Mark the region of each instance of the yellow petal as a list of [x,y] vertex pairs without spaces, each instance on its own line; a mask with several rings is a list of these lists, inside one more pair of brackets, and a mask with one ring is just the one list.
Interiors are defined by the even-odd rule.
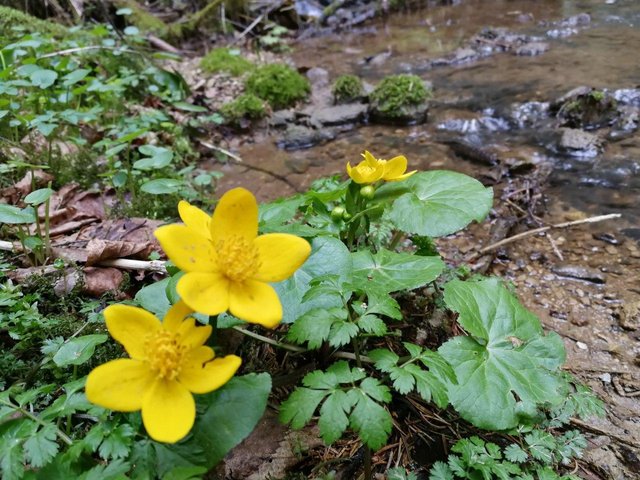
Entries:
[[248,322],[262,325],[268,328],[273,328],[282,320],[282,307],[277,294],[273,288],[269,284],[253,280],[248,280],[242,283],[233,282],[230,286],[229,307],[230,312],[235,316]]
[[383,179],[388,181],[396,179],[404,174],[407,168],[407,160],[405,156],[397,156],[390,160],[384,165],[385,169]]
[[189,318],[182,323],[178,331],[180,338],[180,343],[190,349],[192,349],[203,345],[212,333],[212,325],[196,326],[196,322],[194,318]]
[[210,230],[211,216],[200,209],[191,205],[187,201],[181,200],[178,205],[178,209],[180,217],[186,226],[205,238],[210,238]]
[[306,260],[309,256],[311,251],[311,246],[307,241],[301,238],[290,234],[274,233],[259,236],[253,243],[258,249],[260,261],[260,267],[254,279],[265,282],[279,282],[291,276]]
[[373,168],[379,167],[378,166],[380,162],[380,161],[373,156],[369,151],[365,151],[363,154],[364,159],[364,163],[365,163]]
[[186,272],[209,272],[217,270],[217,264],[215,251],[212,242],[208,239],[198,234],[192,229],[185,225],[177,224],[173,224],[160,227],[154,231],[154,233],[166,255],[180,269]]
[[97,367],[88,374],[85,389],[87,398],[90,402],[115,411],[128,412],[136,411],[142,409],[142,399],[153,383],[156,377],[145,362],[129,359],[118,359],[106,363]]
[[193,397],[186,387],[175,381],[157,379],[144,397],[142,407],[142,419],[148,433],[155,441],[170,443],[174,443],[185,437],[189,432],[194,424],[196,411]]
[[407,174],[401,175],[392,179],[388,179],[388,181],[400,181],[410,177],[411,176],[417,172],[417,170],[415,170],[405,173]]
[[195,272],[185,274],[178,282],[176,287],[179,295],[185,303],[195,311],[207,315],[216,315],[227,310],[229,306],[229,282],[223,275],[216,273],[204,273]]
[[147,335],[156,331],[160,328],[161,324],[158,318],[144,309],[132,306],[120,304],[115,304],[106,308],[103,313],[106,321],[106,325],[112,337],[117,341],[122,344],[132,359],[146,359],[145,340]]
[[214,211],[211,224],[211,234],[214,244],[230,236],[241,236],[248,240],[252,240],[257,236],[258,226],[258,207],[257,202],[252,193],[243,188],[236,188],[224,193]]
[[189,368],[183,368],[178,379],[178,381],[193,393],[201,394],[210,392],[219,388],[231,379],[241,365],[241,358],[232,354],[224,357],[216,359],[204,365],[194,365]]
[[172,332],[176,332],[182,324],[184,319],[188,317],[193,311],[183,300],[179,301],[170,308],[165,315],[162,324],[164,328]]
[[191,368],[197,364],[199,369],[207,362],[211,361],[215,356],[215,351],[210,347],[205,345],[196,347],[189,351],[185,354],[184,365],[188,367],[185,368]]

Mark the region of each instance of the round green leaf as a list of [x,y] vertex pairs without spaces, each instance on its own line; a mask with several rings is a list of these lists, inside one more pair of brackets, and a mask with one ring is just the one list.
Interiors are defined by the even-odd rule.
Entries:
[[13,224],[23,224],[36,222],[35,211],[31,206],[24,209],[21,209],[17,207],[5,204],[0,204],[0,223]]
[[557,405],[566,398],[567,385],[559,370],[565,359],[565,349],[561,338],[554,331],[544,336],[540,320],[520,304],[517,298],[504,287],[498,279],[493,278],[480,281],[451,281],[444,286],[444,299],[448,307],[459,313],[458,322],[471,336],[457,336],[440,347],[439,352],[453,366],[458,384],[448,383],[449,400],[461,416],[478,427],[493,430],[502,430],[516,427],[522,420],[535,414],[537,406],[544,404]]
[[149,181],[145,183],[141,186],[141,191],[152,194],[170,194],[179,192],[182,187],[184,183],[182,180],[170,179],[165,178],[163,179],[158,179]]
[[395,200],[389,213],[389,217],[397,227],[404,232],[433,237],[448,235],[464,228],[473,220],[482,221],[492,207],[493,192],[491,188],[486,188],[478,181],[466,175],[448,171],[428,171],[416,174],[402,182],[396,182],[385,185],[379,189],[378,196],[384,195],[385,190],[389,192],[400,189],[409,190]]
[[29,77],[33,85],[38,87],[42,89],[45,89],[53,85],[58,76],[58,75],[55,71],[46,69],[40,69],[32,72]]
[[51,196],[55,192],[50,188],[43,188],[34,191],[27,195],[24,200],[26,204],[27,203],[36,206],[46,202]]

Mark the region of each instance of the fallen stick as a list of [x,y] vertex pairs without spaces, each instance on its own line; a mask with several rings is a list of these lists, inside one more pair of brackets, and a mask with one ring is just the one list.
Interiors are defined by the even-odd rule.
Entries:
[[583,224],[594,223],[619,218],[623,215],[619,213],[612,213],[614,214],[609,214],[591,217],[584,219],[560,223],[525,231],[499,241],[481,249],[468,258],[467,261],[471,261],[476,259],[486,253],[502,246],[508,244],[535,234],[546,232],[552,229],[557,229],[570,227]]
[[[119,259],[108,259],[97,262],[94,266],[113,267],[128,270],[140,270],[162,272],[166,272],[165,261],[157,260],[147,261],[121,258]],[[23,247],[19,244],[7,241],[0,240],[0,251],[8,251],[23,252]]]

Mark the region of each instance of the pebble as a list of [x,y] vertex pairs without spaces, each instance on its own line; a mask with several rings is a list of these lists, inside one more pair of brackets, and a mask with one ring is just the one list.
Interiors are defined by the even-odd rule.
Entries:
[[552,271],[559,276],[579,279],[598,284],[604,284],[606,281],[606,276],[598,270],[582,266],[565,264],[552,267]]
[[588,350],[588,346],[584,343],[579,341],[575,343],[577,344],[576,345],[579,349],[584,350]]

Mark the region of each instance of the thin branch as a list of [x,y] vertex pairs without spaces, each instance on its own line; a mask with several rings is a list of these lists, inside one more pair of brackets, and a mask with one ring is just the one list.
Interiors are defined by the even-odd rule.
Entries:
[[467,261],[474,260],[479,257],[488,252],[496,249],[502,246],[536,234],[545,232],[552,229],[557,229],[570,227],[583,224],[594,223],[600,222],[612,219],[620,218],[623,214],[617,213],[602,215],[574,221],[560,223],[530,230],[517,234],[499,241],[481,249],[469,258]]
[[243,162],[242,158],[223,148],[202,140],[198,142],[205,147],[219,152],[231,158],[237,162],[239,163],[243,163]]

